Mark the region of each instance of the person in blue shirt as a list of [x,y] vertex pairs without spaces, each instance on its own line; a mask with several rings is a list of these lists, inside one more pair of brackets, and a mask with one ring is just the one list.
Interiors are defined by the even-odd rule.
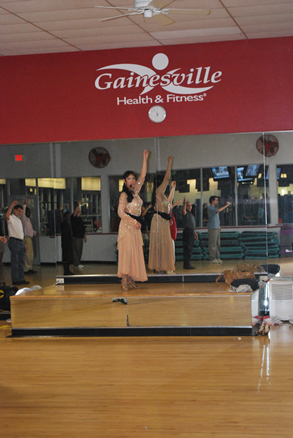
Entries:
[[228,202],[222,208],[217,208],[217,203],[218,205],[219,200],[217,196],[211,196],[209,200],[210,205],[208,207],[208,240],[209,258],[211,263],[223,263],[220,259],[220,232],[221,230],[219,213],[227,208],[231,204]]

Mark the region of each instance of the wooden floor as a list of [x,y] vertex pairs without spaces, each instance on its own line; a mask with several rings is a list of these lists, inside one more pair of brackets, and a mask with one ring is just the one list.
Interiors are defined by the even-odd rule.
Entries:
[[[244,438],[266,437],[285,438],[293,437],[293,366],[293,330],[288,323],[271,329],[269,336],[248,337],[111,338],[10,338],[10,324],[2,320],[0,324],[1,371],[0,376],[0,424],[1,438],[77,437],[98,438],[188,438],[193,437]],[[44,280],[44,287],[52,285],[54,268],[36,268],[42,271],[37,275]],[[291,264],[287,259],[283,272],[290,276]],[[8,276],[6,268],[2,268],[2,276]]]
[[0,410],[1,438],[78,437],[140,438],[145,437],[160,438],[219,437],[292,437],[293,432],[293,385],[292,372],[293,350],[293,330],[286,324],[270,332],[269,337],[217,338],[60,338],[19,339],[9,338],[9,326],[4,323],[0,327],[1,363],[1,405]]

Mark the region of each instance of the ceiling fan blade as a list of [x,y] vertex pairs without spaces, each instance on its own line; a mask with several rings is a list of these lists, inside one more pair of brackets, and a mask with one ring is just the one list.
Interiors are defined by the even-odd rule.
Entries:
[[94,6],[95,8],[110,9],[123,10],[134,11],[137,9],[133,8],[121,7],[103,6]]
[[154,0],[150,2],[148,6],[150,6],[158,9],[162,9],[166,7],[168,5],[174,2],[174,0]]
[[158,13],[160,14],[154,14],[152,18],[154,20],[159,24],[164,26],[169,25],[174,23],[175,21],[166,15],[162,13]]
[[109,17],[102,19],[98,20],[101,22],[107,21],[119,18],[128,17],[134,15],[139,15],[143,13],[143,12],[138,11],[136,12],[132,12],[128,14],[123,14],[116,16]]
[[187,9],[169,8],[165,8],[167,9],[163,9],[163,11],[169,14],[174,14],[191,15],[189,14],[196,15],[208,15],[212,12],[210,10],[206,9]]

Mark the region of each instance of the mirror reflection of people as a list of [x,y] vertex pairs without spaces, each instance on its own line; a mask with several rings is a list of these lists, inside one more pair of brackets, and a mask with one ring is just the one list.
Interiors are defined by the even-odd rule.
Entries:
[[119,199],[118,214],[121,219],[119,226],[118,239],[118,277],[122,279],[121,286],[122,290],[127,291],[129,287],[136,289],[139,286],[134,281],[147,281],[147,277],[143,251],[143,242],[141,230],[141,209],[143,202],[139,195],[141,189],[145,179],[147,167],[147,161],[149,153],[146,149],[143,153],[143,161],[140,175],[137,180],[134,172],[129,170],[124,173],[123,177],[124,183],[122,192]]
[[26,245],[24,274],[32,274],[37,272],[33,268],[34,251],[33,250],[33,237],[38,237],[38,233],[34,230],[30,219],[31,213],[31,209],[27,205],[29,200],[27,198],[23,205],[23,211],[21,217],[24,233],[24,241]]
[[[170,231],[172,240],[174,257],[174,264],[176,260],[175,253],[175,244],[177,237],[177,226],[176,219],[172,212],[173,208],[177,207],[177,206],[181,205],[182,201],[180,200],[176,201],[175,205],[173,203],[176,186],[176,181],[172,181],[171,186],[171,190],[168,199],[171,205],[170,210],[170,214],[171,218],[169,222],[170,227]],[[171,272],[166,272],[169,273]]]
[[81,259],[83,250],[83,244],[87,242],[87,238],[85,232],[86,228],[85,227],[84,222],[81,216],[81,205],[82,201],[79,201],[70,219],[72,231],[72,241],[73,259],[74,269],[82,269],[85,267],[80,263]]
[[220,232],[221,230],[219,213],[227,208],[231,203],[227,202],[223,207],[217,208],[218,203],[219,201],[217,196],[211,196],[209,199],[210,204],[208,207],[208,240],[209,258],[211,263],[222,263],[220,256]]
[[11,269],[12,285],[21,285],[30,284],[24,278],[25,253],[26,247],[24,241],[24,235],[23,226],[21,221],[21,217],[23,210],[23,206],[14,200],[8,209],[5,216],[6,216],[9,237],[8,246],[10,250],[11,254]]
[[73,259],[72,250],[72,232],[70,220],[71,215],[70,212],[63,213],[62,205],[60,205],[59,213],[60,213],[61,240],[62,254],[62,259],[64,271],[64,275],[75,275],[70,269],[70,263],[72,263],[72,257]]
[[145,206],[145,203],[144,203],[141,208],[141,216],[143,219],[142,218],[141,230],[143,241],[144,247],[146,243],[146,237],[148,236],[149,239],[149,213],[152,208],[152,204],[150,204],[147,206]]
[[152,205],[154,205],[155,209],[151,224],[150,237],[149,257],[148,268],[162,274],[175,271],[175,263],[173,249],[173,243],[172,241],[169,222],[171,218],[170,214],[171,204],[165,193],[170,179],[172,163],[174,157],[170,156],[169,155],[167,168],[163,180],[158,177],[155,179],[153,193]]
[[195,230],[196,224],[195,218],[192,212],[192,203],[186,200],[186,197],[184,197],[183,207],[182,211],[183,215],[183,222],[184,226],[183,235],[183,269],[195,269],[195,267],[190,264],[193,248],[194,240],[198,240],[198,236]]

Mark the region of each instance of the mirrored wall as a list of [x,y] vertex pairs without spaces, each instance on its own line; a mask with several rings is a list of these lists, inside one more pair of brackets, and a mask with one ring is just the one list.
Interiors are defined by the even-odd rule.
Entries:
[[[95,262],[116,263],[117,257],[116,241],[120,218],[117,213],[119,198],[123,183],[122,176],[127,169],[139,173],[141,167],[143,150],[147,148],[150,152],[146,179],[141,194],[144,209],[150,207],[146,215],[145,256],[147,262],[148,234],[152,217],[152,197],[154,178],[165,173],[168,156],[174,156],[170,181],[176,181],[176,187],[173,204],[184,199],[191,202],[199,239],[194,247],[193,260],[208,262],[207,241],[208,208],[210,196],[219,197],[219,208],[229,202],[230,206],[220,213],[223,241],[221,245],[221,259],[255,259],[266,260],[290,255],[292,245],[290,232],[293,215],[293,164],[288,163],[291,149],[292,133],[272,133],[278,141],[278,151],[267,152],[267,133],[250,133],[179,137],[48,144],[18,145],[1,146],[0,181],[1,211],[0,221],[3,234],[7,234],[5,211],[12,201],[16,199],[21,203],[27,199],[32,211],[32,222],[40,237],[34,240],[36,264],[61,262],[60,216],[66,212],[73,213],[76,206],[80,204],[82,218],[86,227],[87,243],[84,248],[82,261],[91,263]],[[182,204],[172,210],[177,223],[176,262],[182,265],[182,231],[183,227]],[[242,238],[248,232],[261,236],[263,241],[244,246]],[[256,143],[263,139],[263,150],[259,150]],[[4,260],[9,261],[9,252],[7,248]],[[171,185],[165,191],[168,196]],[[287,229],[287,241],[283,239]]]

